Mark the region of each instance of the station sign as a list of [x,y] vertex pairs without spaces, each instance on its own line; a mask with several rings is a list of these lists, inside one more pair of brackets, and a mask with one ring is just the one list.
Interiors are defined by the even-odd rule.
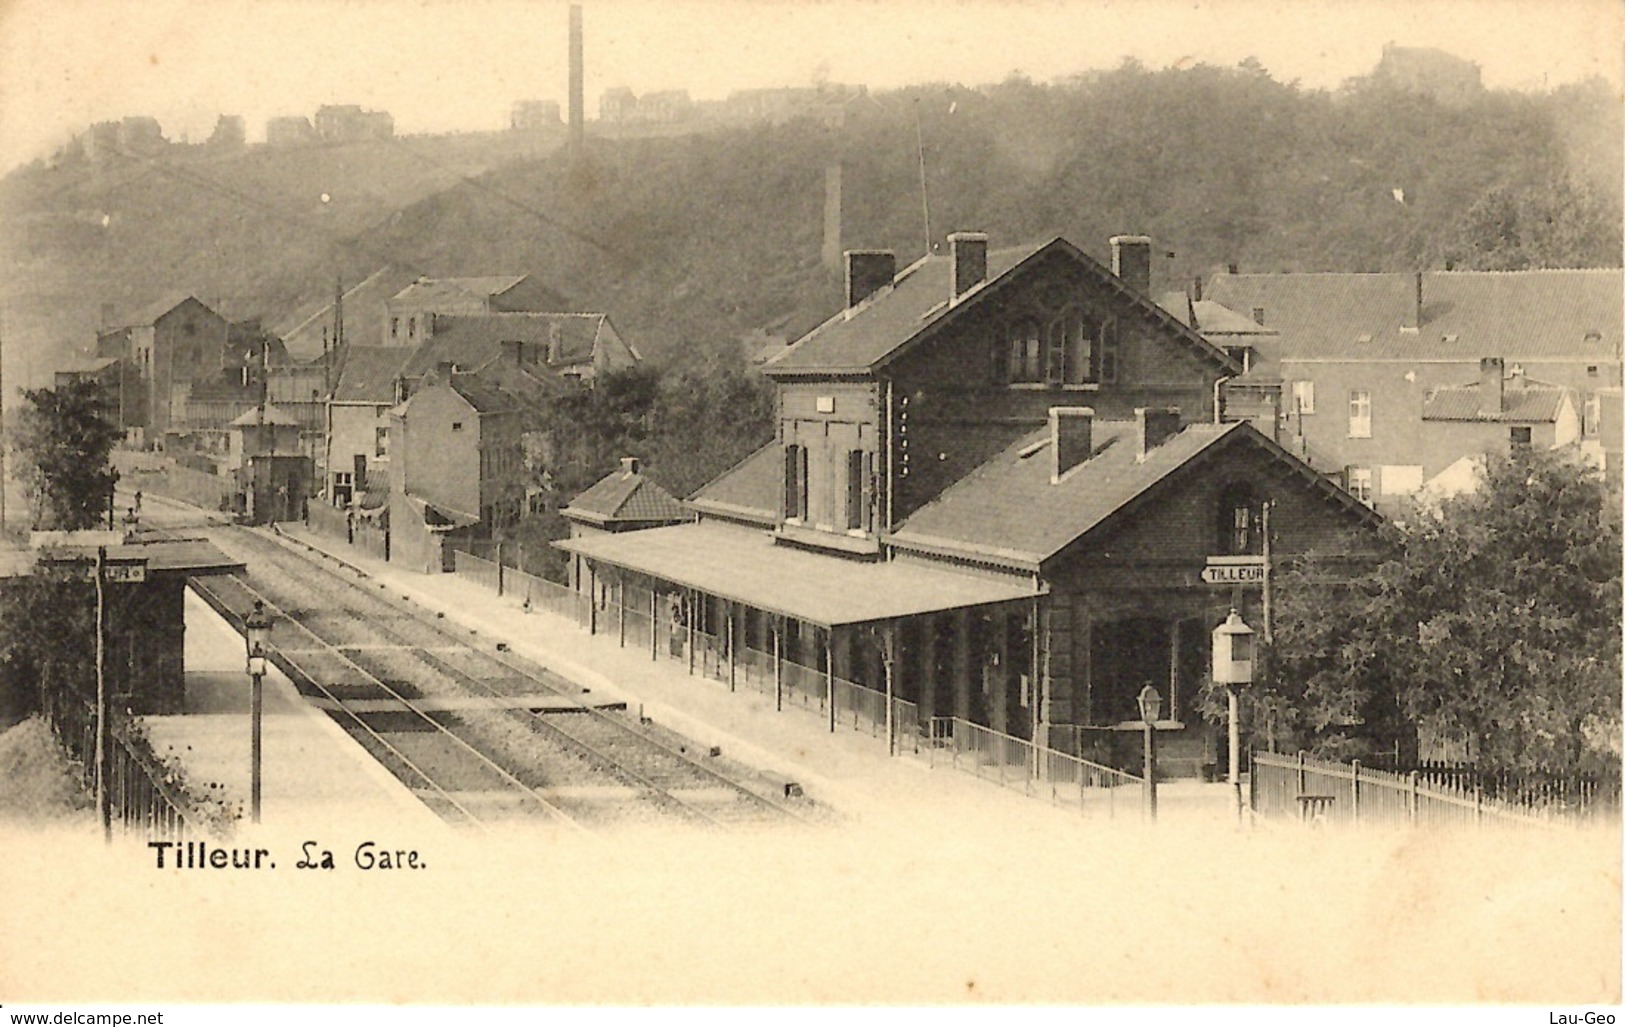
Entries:
[[[147,580],[147,562],[143,559],[124,561],[109,560],[104,563],[102,581],[110,583],[141,583]],[[54,566],[67,569],[72,576],[81,580],[94,580],[96,566],[93,560],[75,559],[66,561],[51,561]]]
[[1201,574],[1202,581],[1208,584],[1233,586],[1242,585],[1261,585],[1265,578],[1265,564],[1262,556],[1210,556]]

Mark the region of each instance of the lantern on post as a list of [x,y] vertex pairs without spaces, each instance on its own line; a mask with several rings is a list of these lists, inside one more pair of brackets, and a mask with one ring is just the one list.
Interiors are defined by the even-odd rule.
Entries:
[[1146,816],[1152,821],[1156,820],[1157,810],[1155,742],[1154,738],[1155,722],[1160,718],[1162,710],[1162,698],[1153,685],[1147,684],[1137,696],[1144,734],[1144,791]]
[[1226,620],[1214,629],[1212,636],[1212,675],[1214,683],[1226,686],[1228,705],[1229,780],[1234,791],[1238,821],[1242,818],[1244,809],[1239,773],[1240,734],[1239,729],[1239,689],[1253,682],[1254,649],[1255,633],[1241,618],[1233,607]]
[[273,623],[261,600],[255,600],[253,610],[244,618],[245,640],[247,652],[247,670],[251,679],[251,787],[250,804],[252,822],[259,823],[261,815],[262,716],[263,702],[263,678],[266,672],[266,654]]

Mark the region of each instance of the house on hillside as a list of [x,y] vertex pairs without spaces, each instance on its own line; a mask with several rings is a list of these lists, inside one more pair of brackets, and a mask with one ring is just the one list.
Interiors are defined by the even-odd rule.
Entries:
[[315,133],[325,143],[347,143],[373,140],[388,141],[394,137],[394,118],[386,111],[363,110],[359,105],[325,105],[317,109],[314,120]]
[[1479,381],[1483,359],[1496,359],[1513,380],[1568,390],[1581,418],[1581,440],[1599,438],[1604,390],[1620,386],[1624,272],[1607,269],[1385,274],[1221,274],[1210,280],[1194,326],[1210,339],[1209,325],[1248,319],[1265,329],[1252,337],[1248,372],[1224,384],[1226,415],[1244,417],[1257,410],[1253,398],[1231,399],[1275,388],[1280,396],[1280,442],[1316,467],[1352,482],[1370,482],[1370,494],[1379,509],[1398,509],[1405,496],[1461,458],[1479,455],[1484,450],[1453,448],[1483,435],[1448,426],[1444,419],[1425,416],[1431,393]]
[[1164,695],[1163,765],[1193,773],[1217,760],[1216,733],[1195,714],[1196,695],[1207,675],[1210,633],[1234,606],[1253,625],[1263,622],[1257,574],[1230,574],[1235,566],[1261,567],[1266,523],[1274,556],[1326,550],[1344,555],[1351,574],[1375,555],[1378,515],[1247,423],[1215,423],[1215,387],[1244,368],[1150,298],[1151,242],[1143,236],[1115,236],[1110,270],[1064,240],[991,250],[984,234],[955,233],[948,249],[900,269],[889,251],[846,253],[846,307],[763,366],[778,388],[777,438],[690,498],[698,522],[560,541],[583,568],[582,590],[632,616],[655,617],[654,636],[706,650],[692,665],[729,675],[741,661],[772,664],[775,680],[844,681],[903,699],[902,730],[926,732],[935,718],[952,717],[954,732],[996,732],[1105,757],[1139,736],[1136,696],[1149,684]]
[[427,372],[404,401],[391,409],[388,434],[390,561],[431,574],[446,569],[451,552],[447,542],[488,540],[511,528],[523,514],[530,474],[527,458],[527,438],[539,428],[547,404],[566,385],[522,363],[517,347],[506,347],[503,360],[466,373],[446,361]]
[[572,314],[514,312],[475,316],[436,316],[433,340],[419,347],[405,363],[401,372],[409,389],[426,371],[447,360],[463,371],[475,371],[510,356],[538,372],[585,383],[608,371],[627,369],[642,361],[640,352],[617,332],[607,315],[600,313]]
[[435,335],[437,318],[448,316],[474,316],[516,311],[536,312],[569,310],[569,303],[565,299],[526,274],[469,278],[419,278],[389,298],[385,304],[385,325],[381,345],[416,347],[428,341]]
[[327,409],[326,442],[326,497],[329,504],[340,508],[362,504],[367,493],[387,494],[389,479],[389,444],[390,410],[405,399],[400,387],[400,373],[411,352],[397,347],[350,346]]
[[174,295],[147,306],[126,325],[97,333],[97,357],[125,360],[140,379],[144,393],[142,401],[146,418],[142,425],[149,441],[161,441],[166,432],[184,425],[186,404],[193,382],[212,378],[222,369],[228,341],[228,321],[193,295]]
[[341,325],[335,317],[335,290],[308,297],[274,322],[269,329],[282,343],[292,358],[305,361],[315,360],[343,345],[375,346],[383,336],[387,323],[385,312],[387,301],[420,277],[396,265],[385,265],[342,292]]

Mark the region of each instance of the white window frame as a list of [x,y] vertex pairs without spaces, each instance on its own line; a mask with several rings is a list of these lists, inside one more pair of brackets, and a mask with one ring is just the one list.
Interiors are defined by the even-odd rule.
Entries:
[[1372,437],[1372,398],[1370,390],[1349,390],[1349,415],[1348,438],[1368,439]]
[[1292,388],[1293,410],[1297,413],[1307,415],[1315,414],[1315,384],[1313,380],[1302,379],[1293,381]]
[[1352,465],[1346,468],[1346,474],[1348,491],[1368,507],[1372,504],[1375,491],[1371,467],[1357,466]]

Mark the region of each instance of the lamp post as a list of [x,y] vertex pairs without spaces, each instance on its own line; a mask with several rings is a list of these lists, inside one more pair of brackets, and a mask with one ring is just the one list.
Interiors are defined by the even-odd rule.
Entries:
[[1214,682],[1225,686],[1228,700],[1228,720],[1229,780],[1234,792],[1238,823],[1243,819],[1244,806],[1239,773],[1240,734],[1239,729],[1239,688],[1253,682],[1253,663],[1254,631],[1241,618],[1233,607],[1226,620],[1212,632],[1212,675]]
[[252,821],[257,824],[261,818],[262,715],[263,699],[263,680],[266,670],[266,650],[272,627],[272,621],[261,600],[255,600],[253,608],[244,621],[248,672],[251,678],[251,789],[250,804]]
[[1138,695],[1137,699],[1144,731],[1144,796],[1146,814],[1149,820],[1155,821],[1157,814],[1155,743],[1154,737],[1155,725],[1162,711],[1162,697],[1152,685],[1147,684]]

